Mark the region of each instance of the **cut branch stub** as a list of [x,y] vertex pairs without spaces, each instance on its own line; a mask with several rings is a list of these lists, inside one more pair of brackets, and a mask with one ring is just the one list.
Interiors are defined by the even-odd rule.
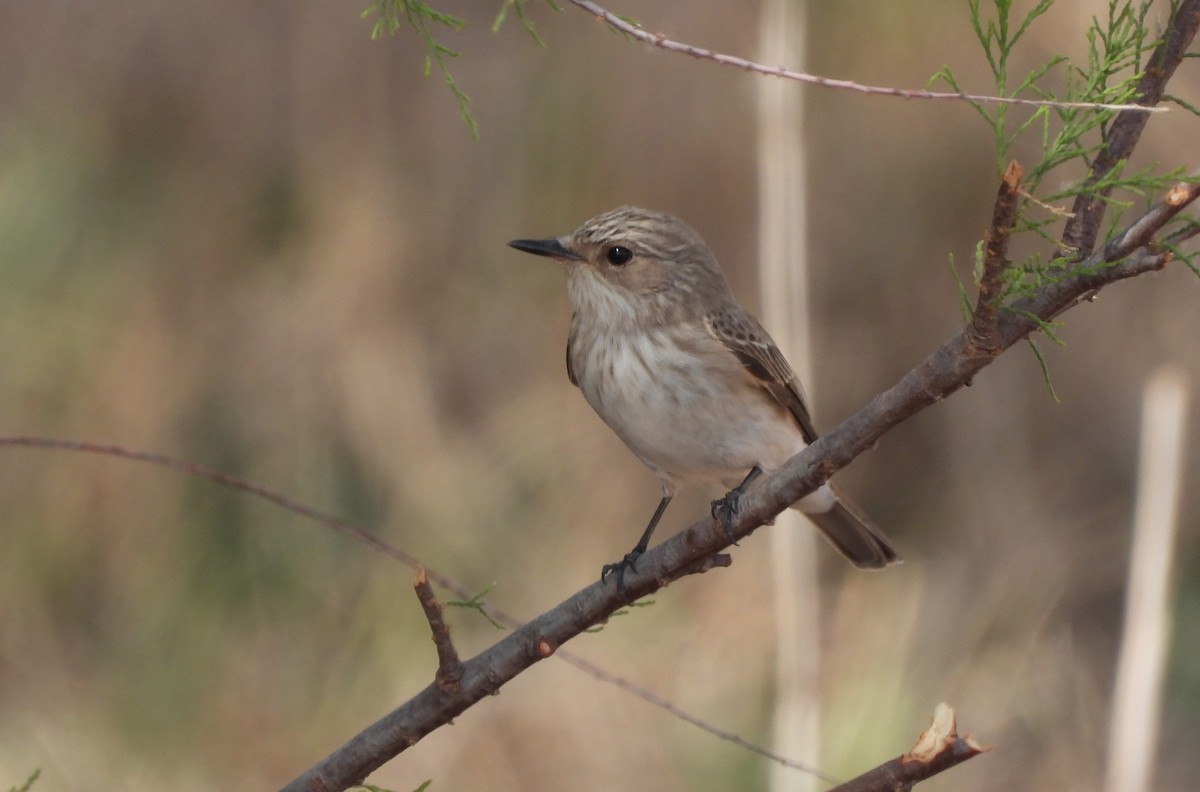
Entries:
[[979,290],[972,326],[974,343],[981,350],[999,352],[1000,342],[997,330],[997,319],[999,304],[1004,295],[1004,275],[1010,265],[1008,257],[1008,246],[1010,235],[1018,214],[1023,167],[1014,159],[1006,168],[999,185],[991,222],[986,234],[985,254],[980,275]]
[[426,618],[430,626],[439,661],[435,679],[438,688],[447,692],[456,692],[464,675],[464,668],[450,635],[449,628],[444,619],[442,606],[438,601],[428,580],[423,566],[418,566],[414,584],[414,588]]
[[915,784],[978,755],[987,750],[971,737],[958,736],[954,710],[945,704],[939,704],[935,710],[931,724],[920,736],[910,751],[834,788],[828,792],[890,792],[910,788]]

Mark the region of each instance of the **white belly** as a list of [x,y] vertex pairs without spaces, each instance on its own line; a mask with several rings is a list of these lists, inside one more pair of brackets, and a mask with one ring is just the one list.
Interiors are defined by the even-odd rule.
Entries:
[[755,464],[769,471],[806,447],[802,435],[787,410],[757,384],[736,358],[717,341],[697,332],[684,351],[668,342],[668,329],[654,329],[633,334],[599,335],[579,327],[571,353],[572,370],[587,401],[629,448],[670,486],[692,480],[716,480],[728,486],[736,485]]

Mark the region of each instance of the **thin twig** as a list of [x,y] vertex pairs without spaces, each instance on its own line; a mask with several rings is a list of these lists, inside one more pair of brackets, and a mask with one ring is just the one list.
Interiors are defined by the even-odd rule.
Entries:
[[1149,243],[1151,239],[1163,225],[1200,196],[1200,180],[1190,183],[1179,183],[1170,188],[1164,195],[1163,200],[1135,222],[1123,233],[1117,236],[1106,245],[1104,256],[1111,261]]
[[[1151,245],[1152,238],[1183,209],[1200,197],[1200,183],[1179,183],[1165,193],[1163,201],[1153,207],[1120,234],[1115,236],[1105,247],[1074,266],[1076,272],[1092,270],[1106,264],[1124,259],[1120,268],[1126,278],[1164,267],[1172,258],[1171,252]],[[1094,300],[1100,289],[1096,288],[1075,296],[1067,302],[1042,317],[1049,321],[1080,302]],[[1191,236],[1176,232],[1166,238],[1165,244],[1176,244]],[[1018,310],[1027,310],[1026,301],[1019,301],[1014,307]]]
[[1177,245],[1200,234],[1200,221],[1192,220],[1191,222],[1166,237],[1164,243],[1170,245]]
[[589,0],[569,0],[572,4],[597,17],[614,29],[635,39],[656,47],[743,70],[827,88],[845,90],[866,94],[925,100],[949,100],[1026,106],[1112,110],[1136,113],[1143,116],[1157,112],[1166,112],[1168,108],[1137,105],[1076,102],[969,94],[961,92],[940,92],[921,89],[902,89],[891,87],[866,85],[847,80],[835,79],[791,70],[783,66],[771,66],[671,39],[660,33],[651,33]]
[[[262,498],[296,514],[306,517],[365,544],[373,550],[395,559],[415,570],[420,563],[414,556],[355,525],[344,521],[301,502],[277,490],[249,479],[223,472],[202,464],[160,453],[127,448],[121,445],[23,435],[0,436],[0,446],[11,446],[70,451],[107,456],[148,463],[165,468],[175,470]],[[470,592],[449,578],[430,571],[428,578],[466,600],[471,596]]]
[[[693,725],[722,740],[775,762],[782,766],[804,772],[829,783],[838,783],[835,779],[823,773],[811,765],[794,760],[747,741],[738,734],[718,729],[693,715],[659,694],[636,685],[627,680],[575,655],[570,655],[568,661],[594,678],[608,683],[662,709],[681,720]],[[566,652],[560,650],[558,657],[565,659]]]
[[[346,535],[374,551],[415,569],[425,568],[427,578],[464,601],[475,599],[471,590],[446,576],[424,567],[409,553],[355,525],[339,519],[258,482],[222,472],[201,464],[159,453],[130,449],[117,445],[25,435],[0,436],[0,446],[22,447],[94,454],[147,463],[177,471],[262,498],[286,510],[312,520],[318,524]],[[619,675],[610,672],[574,653],[560,649],[554,653],[556,657],[599,681],[612,685],[695,726],[709,734],[784,766],[819,775],[811,766],[779,754],[720,728],[683,709],[668,699]],[[487,617],[513,630],[524,622],[492,604],[479,604]],[[715,554],[697,562],[687,573],[698,574],[719,566],[730,566],[731,560],[727,554]]]

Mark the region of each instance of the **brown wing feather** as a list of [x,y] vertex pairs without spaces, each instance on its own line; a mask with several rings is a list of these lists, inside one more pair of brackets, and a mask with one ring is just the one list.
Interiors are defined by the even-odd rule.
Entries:
[[764,328],[750,315],[740,310],[736,311],[725,310],[705,317],[705,323],[711,334],[725,345],[772,396],[790,412],[795,419],[807,443],[813,443],[818,436],[803,397],[803,393],[796,374]]

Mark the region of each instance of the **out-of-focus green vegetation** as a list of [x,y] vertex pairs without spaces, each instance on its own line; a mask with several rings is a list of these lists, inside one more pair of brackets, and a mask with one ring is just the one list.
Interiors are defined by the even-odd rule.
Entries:
[[[513,612],[534,615],[588,582],[632,542],[657,498],[657,483],[590,412],[562,370],[568,311],[559,272],[506,249],[509,238],[563,233],[594,213],[626,201],[675,212],[705,235],[746,303],[754,298],[754,76],[627,44],[580,13],[531,7],[544,50],[516,24],[490,33],[498,2],[438,2],[468,26],[439,33],[482,133],[473,141],[442,81],[421,79],[425,50],[417,37],[374,40],[354,7],[314,2],[174,4],[99,1],[53,11],[28,2],[0,6],[0,431],[89,439],[172,453],[263,482],[364,525],[490,598]],[[431,680],[436,660],[404,567],[246,495],[143,465],[73,454],[0,449],[0,782],[14,784],[42,767],[37,789],[251,789],[281,784]],[[840,477],[901,545],[907,563],[882,575],[858,574],[827,553],[823,758],[798,757],[844,777],[906,749],[939,700],[956,705],[963,726],[997,749],[926,788],[985,790],[1098,787],[1127,553],[1141,384],[1163,362],[1182,366],[1199,386],[1200,282],[1174,267],[1117,287],[1065,317],[1064,346],[1044,349],[1061,403],[1049,399],[1033,356],[1014,350],[954,398],[903,426]],[[996,171],[990,131],[969,107],[882,99],[808,90],[818,381],[809,384],[820,426],[830,426],[887,385],[960,325],[959,300],[946,255],[966,262],[989,219]],[[389,788],[503,789],[725,789],[759,784],[762,763],[554,661],[541,665],[386,767],[373,781]],[[572,648],[750,739],[765,740],[771,702],[766,540],[757,536],[734,551],[734,567],[682,583]],[[877,84],[918,87],[945,63],[973,91],[991,87],[962,7],[928,0],[900,5],[849,0],[812,5],[812,71]],[[1200,721],[1196,555],[1200,505],[1192,485],[1183,508],[1180,596],[1159,789],[1195,789]],[[680,39],[752,56],[756,25],[749,7],[669,1],[616,8]],[[1060,3],[1027,33],[1028,63],[1087,52],[1083,32],[1105,3]],[[1197,165],[1195,120],[1177,113],[1152,119],[1140,157],[1170,167]],[[450,611],[459,649],[470,656],[497,636],[482,618]],[[687,523],[714,493],[693,492],[671,511],[664,530]],[[1196,103],[1200,77],[1188,61],[1170,90]]]

